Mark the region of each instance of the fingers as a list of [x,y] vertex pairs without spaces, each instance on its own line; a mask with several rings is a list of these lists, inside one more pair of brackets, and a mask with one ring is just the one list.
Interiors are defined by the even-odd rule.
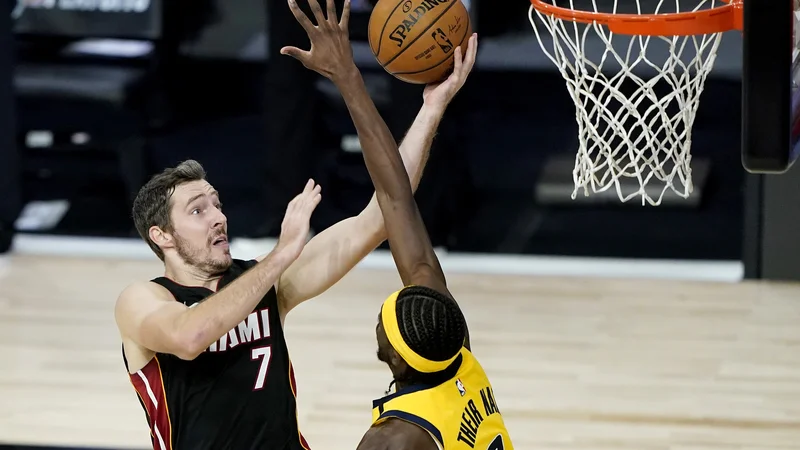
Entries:
[[462,60],[461,46],[456,49],[455,64],[452,76],[460,85],[464,83],[472,69],[475,63],[477,51],[477,34],[473,33],[468,40],[467,50]]
[[287,46],[288,47],[283,47],[280,51],[281,54],[290,56],[296,59],[305,64],[310,56],[310,52],[301,50],[295,47]]
[[349,23],[351,4],[350,0],[345,0],[342,13],[339,24],[340,28],[344,30],[349,30]]
[[321,197],[321,186],[315,183],[314,179],[309,179],[309,180],[304,188],[303,193],[298,197],[303,197],[307,200],[312,200],[316,197]]
[[307,193],[311,191],[315,186],[315,182],[313,179],[309,179],[307,183],[304,188],[303,193]]
[[327,0],[327,21],[332,25],[336,25],[338,21],[338,17],[334,0]]
[[462,60],[462,51],[461,46],[459,46],[455,49],[454,56],[454,65],[453,74],[457,76],[461,74]]
[[308,197],[312,196],[321,192],[321,186],[317,184],[314,179],[309,179],[304,188],[302,193],[298,197],[304,196],[308,196]]
[[295,197],[288,205],[281,227],[281,235],[278,242],[284,243],[290,247],[297,246],[298,255],[303,246],[307,240],[310,222],[310,218],[321,201],[321,186],[316,184],[313,179],[309,179],[302,192]]
[[289,204],[287,208],[287,214],[293,211],[304,213],[309,213],[321,202],[321,186],[315,183],[314,179],[309,179],[302,192],[295,197]]
[[478,45],[477,38],[477,34],[474,33],[470,38],[468,42],[468,46],[464,60],[464,68],[467,72],[471,71],[475,63],[476,59]]
[[303,193],[299,196],[301,199],[301,207],[306,214],[310,215],[321,201],[321,186],[315,183],[313,179],[310,179],[306,186]]
[[450,101],[463,86],[476,61],[477,49],[477,34],[473,33],[468,40],[466,51],[460,44],[455,50],[453,56],[453,70],[444,82],[427,85],[422,95],[425,102],[429,101],[424,96],[436,91],[443,92],[443,96],[437,96],[437,101],[443,101],[446,105]]
[[[297,20],[305,30],[308,34],[313,33],[315,27],[313,24],[303,11],[298,7],[296,0],[287,0],[291,11]],[[316,8],[319,8],[318,4]]]
[[312,198],[311,201],[311,211],[312,211],[318,206],[321,201],[321,192],[318,191]]
[[317,26],[323,25],[326,20],[324,16],[323,12],[317,0],[308,0],[308,3],[316,19]]

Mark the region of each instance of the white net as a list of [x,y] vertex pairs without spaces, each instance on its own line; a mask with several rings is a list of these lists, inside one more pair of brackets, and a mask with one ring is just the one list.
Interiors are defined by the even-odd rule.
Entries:
[[[640,197],[643,204],[659,205],[670,192],[687,199],[693,190],[691,164],[691,132],[704,83],[713,66],[722,33],[685,36],[631,36],[612,33],[605,25],[597,23],[586,24],[547,15],[531,7],[529,17],[541,48],[562,74],[575,105],[579,136],[579,145],[573,172],[575,187],[572,198],[582,189],[585,195],[615,189],[622,203]],[[614,0],[586,0],[584,5],[576,5],[577,0],[552,0],[552,4],[570,9],[606,13],[653,14],[693,11],[722,5],[719,0],[696,0],[693,9],[680,9],[680,0],[651,0],[631,0],[627,3]],[[598,9],[598,3],[605,5],[604,9]]]

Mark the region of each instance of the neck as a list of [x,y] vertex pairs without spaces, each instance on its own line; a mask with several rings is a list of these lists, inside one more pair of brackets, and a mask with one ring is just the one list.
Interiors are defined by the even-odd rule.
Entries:
[[406,381],[394,381],[395,391],[399,391],[409,386],[412,383],[410,383]]
[[407,376],[407,374],[403,373],[399,376],[393,373],[393,380],[392,382],[396,392],[413,385],[418,383],[415,380]]
[[164,276],[181,285],[195,287],[204,287],[211,290],[215,289],[221,274],[211,274],[204,271],[197,267],[189,265],[182,261],[178,262],[166,261]]

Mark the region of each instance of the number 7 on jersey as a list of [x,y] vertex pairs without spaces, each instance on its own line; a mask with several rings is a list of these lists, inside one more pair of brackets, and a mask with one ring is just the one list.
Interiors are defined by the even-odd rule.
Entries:
[[271,358],[271,346],[264,346],[260,347],[256,347],[251,349],[251,360],[260,360],[260,364],[253,390],[259,390],[263,388],[265,383]]

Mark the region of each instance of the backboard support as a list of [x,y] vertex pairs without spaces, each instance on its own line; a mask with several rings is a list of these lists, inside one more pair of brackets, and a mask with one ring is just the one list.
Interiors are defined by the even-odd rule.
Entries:
[[797,47],[798,16],[800,12],[800,0],[749,0],[744,3],[742,98],[742,162],[745,169],[752,173],[783,173],[791,167],[800,153],[800,64]]

